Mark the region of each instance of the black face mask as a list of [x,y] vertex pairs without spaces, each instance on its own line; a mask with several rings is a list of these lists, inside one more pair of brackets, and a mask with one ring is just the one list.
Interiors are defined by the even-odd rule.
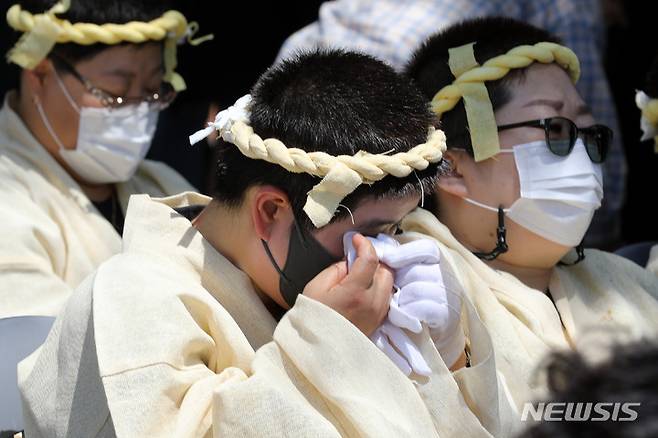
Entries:
[[298,295],[302,293],[306,284],[328,266],[341,260],[342,258],[333,256],[308,232],[303,231],[295,219],[291,229],[287,258],[283,270],[279,267],[272,255],[267,242],[261,240],[269,259],[279,274],[280,280],[280,291],[287,304],[292,307]]

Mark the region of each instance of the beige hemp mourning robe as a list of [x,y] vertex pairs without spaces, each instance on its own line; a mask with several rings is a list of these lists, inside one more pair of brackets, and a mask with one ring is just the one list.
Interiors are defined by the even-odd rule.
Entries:
[[[100,214],[78,185],[34,137],[20,118],[9,105],[10,91],[0,112],[0,236],[0,318],[21,315],[56,315],[78,284],[102,262],[121,250],[121,238],[110,223]],[[184,178],[165,164],[146,160],[139,167],[135,175],[128,181],[116,185],[119,199],[124,212],[131,194],[146,193],[155,196],[167,196],[193,189]]]
[[650,252],[649,257],[646,268],[651,272],[656,275],[658,275],[658,245],[655,245],[651,248]]
[[190,193],[157,201],[140,194],[131,198],[125,225],[123,251],[104,263],[80,285],[58,317],[44,346],[19,365],[19,384],[23,397],[26,437],[101,436],[194,437],[200,436],[271,437],[279,436],[316,437],[333,436],[438,437],[431,415],[414,385],[367,337],[337,312],[303,295],[277,324],[260,299],[249,278],[213,248],[186,219],[171,208],[208,203],[210,198]]
[[[44,346],[19,365],[19,379],[24,405],[27,436],[286,436],[467,437],[513,436],[520,428],[514,400],[495,362],[491,337],[471,304],[466,305],[462,325],[471,342],[473,366],[450,373],[426,332],[412,336],[433,371],[429,377],[403,375],[392,362],[347,320],[323,305],[300,295],[294,307],[277,324],[259,299],[248,278],[208,244],[187,219],[171,209],[210,202],[208,198],[190,193],[155,201],[146,196],[133,196],[128,212],[122,253],[106,262],[80,286],[58,318]],[[449,288],[462,288],[459,255],[445,250],[440,268]]]
[[[442,237],[442,274],[451,287],[462,286],[468,291],[462,323],[470,343],[473,366],[450,374],[426,332],[413,336],[433,371],[429,377],[404,376],[380,350],[338,313],[302,295],[278,324],[265,308],[247,277],[212,248],[185,218],[171,208],[207,203],[209,199],[193,193],[156,201],[146,196],[133,196],[126,221],[123,252],[102,265],[79,288],[62,313],[43,347],[19,365],[19,374],[28,436],[369,436],[512,437],[521,427],[518,407],[541,389],[533,384],[532,370],[551,347],[568,347],[567,335],[575,338],[590,323],[632,322],[637,335],[654,332],[650,321],[656,311],[650,278],[622,265],[594,283],[586,272],[607,258],[593,251],[586,263],[570,274],[557,273],[551,287],[566,325],[564,333],[554,306],[545,295],[527,288],[512,277],[492,270],[461,248],[432,214],[419,210],[405,219],[406,239],[419,238],[418,229]],[[633,305],[627,305],[614,287],[624,284]],[[579,298],[569,291],[578,291],[587,283],[593,288]]]
[[[485,397],[469,389],[470,385],[479,384],[486,389],[501,385],[500,392],[509,396],[516,408],[515,415],[519,418],[524,403],[546,397],[543,379],[538,378],[537,369],[550,351],[555,349],[586,348],[599,341],[602,347],[609,346],[610,342],[655,338],[658,332],[658,279],[648,271],[621,257],[596,250],[586,250],[586,260],[574,266],[557,266],[550,281],[549,290],[556,304],[543,292],[527,287],[512,275],[492,269],[457,241],[448,228],[427,210],[417,209],[405,218],[401,225],[405,240],[432,237],[438,242],[443,257],[442,263],[449,264],[463,284],[468,298],[465,308],[470,319],[477,319],[485,325],[476,332],[471,329],[469,340],[477,368],[482,368],[480,376],[464,377],[471,369],[457,371],[455,376],[473,412],[481,419],[490,419],[494,425],[503,418],[496,418],[506,410],[497,408],[495,402],[488,403]],[[510,436],[504,426],[500,426],[495,436]],[[494,354],[485,362],[476,358],[489,353],[492,345]],[[496,427],[489,426],[489,431],[495,431]],[[496,374],[498,383],[492,378]]]

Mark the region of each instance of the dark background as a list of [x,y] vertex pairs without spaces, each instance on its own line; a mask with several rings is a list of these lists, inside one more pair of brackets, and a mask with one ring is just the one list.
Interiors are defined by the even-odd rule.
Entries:
[[[192,0],[179,3],[178,8],[190,21],[195,20],[200,23],[199,36],[214,32],[215,39],[196,47],[185,46],[179,49],[179,71],[188,83],[188,90],[181,94],[170,108],[161,114],[158,130],[149,157],[167,162],[203,192],[208,192],[212,186],[216,159],[213,149],[202,142],[193,147],[188,145],[187,136],[204,125],[210,101],[224,108],[246,93],[261,73],[272,64],[281,45],[287,36],[317,18],[320,0],[258,2],[210,1]],[[658,229],[652,211],[658,198],[658,155],[653,153],[653,146],[650,142],[640,143],[639,112],[634,103],[635,90],[644,87],[644,78],[654,57],[658,55],[658,40],[655,36],[654,16],[650,11],[650,2],[627,2],[606,0],[606,20],[608,28],[608,44],[605,56],[605,65],[619,114],[622,136],[628,163],[628,191],[623,216],[623,233],[624,243],[658,239]],[[14,86],[11,70],[3,64],[0,70],[0,93]],[[4,54],[8,49],[5,43],[9,30],[3,18],[0,33],[0,47]],[[2,14],[14,1],[0,0]]]
[[614,10],[608,18],[608,43],[605,61],[606,70],[617,108],[620,122],[621,133],[626,155],[628,167],[626,203],[623,212],[622,236],[628,243],[646,240],[658,240],[658,222],[654,217],[658,200],[658,154],[654,153],[653,142],[638,142],[641,136],[640,123],[640,112],[634,102],[635,90],[644,88],[646,75],[654,58],[658,55],[658,40],[655,36],[656,27],[655,14],[650,6],[654,2],[616,1],[620,9]]
[[178,9],[191,21],[199,21],[200,27],[197,37],[213,32],[215,39],[195,47],[185,45],[179,49],[179,71],[188,83],[188,89],[178,97],[173,106],[162,115],[149,157],[167,162],[181,172],[196,187],[205,192],[210,191],[214,183],[216,160],[214,151],[202,141],[193,147],[189,146],[187,136],[204,126],[209,103],[213,102],[221,108],[225,108],[247,93],[260,75],[273,63],[284,40],[292,33],[315,20],[322,0],[257,2],[249,1],[197,1],[180,2]]

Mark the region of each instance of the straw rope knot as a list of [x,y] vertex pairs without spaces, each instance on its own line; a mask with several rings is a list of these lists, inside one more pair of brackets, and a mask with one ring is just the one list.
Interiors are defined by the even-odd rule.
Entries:
[[433,111],[439,116],[452,109],[458,103],[465,93],[469,84],[493,81],[503,78],[511,69],[527,67],[534,62],[549,63],[557,63],[567,71],[574,83],[578,80],[580,73],[580,65],[575,53],[569,48],[551,42],[541,42],[534,45],[521,45],[503,54],[490,59],[480,66],[475,67],[463,73],[456,78],[453,83],[444,87],[435,94],[431,103]]

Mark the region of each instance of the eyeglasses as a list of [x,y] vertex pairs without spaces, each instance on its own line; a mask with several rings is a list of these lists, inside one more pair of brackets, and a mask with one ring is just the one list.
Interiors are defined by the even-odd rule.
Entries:
[[597,124],[586,128],[578,128],[574,122],[569,119],[562,117],[552,117],[543,119],[533,120],[498,126],[498,131],[523,127],[532,127],[544,129],[547,144],[550,151],[556,155],[561,156],[566,156],[570,154],[578,138],[582,138],[587,152],[593,163],[603,163],[606,159],[613,136],[612,130],[606,126]]
[[95,86],[77,71],[74,66],[57,54],[51,52],[51,56],[55,62],[56,66],[72,74],[85,88],[88,92],[98,99],[103,106],[111,108],[117,108],[132,104],[140,104],[144,101],[156,110],[163,110],[173,101],[177,94],[169,82],[162,82],[159,90],[151,94],[140,97],[129,97],[117,96],[100,88]]

